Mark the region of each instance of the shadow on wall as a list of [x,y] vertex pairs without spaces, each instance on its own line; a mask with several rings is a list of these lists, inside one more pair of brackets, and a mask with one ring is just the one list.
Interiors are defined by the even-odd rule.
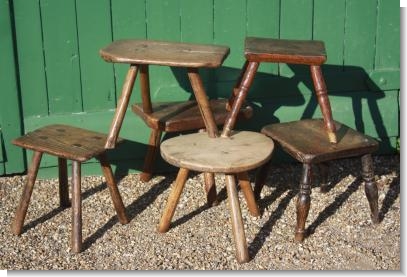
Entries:
[[[247,97],[248,102],[252,105],[254,113],[250,120],[238,122],[236,128],[255,131],[260,131],[262,127],[268,124],[315,117],[319,117],[319,107],[315,96],[314,89],[308,66],[302,65],[283,65],[288,67],[283,70],[293,72],[290,77],[280,76],[259,71],[256,75]],[[350,101],[351,107],[334,107],[332,99],[330,104],[333,108],[333,117],[352,118],[355,129],[366,134],[367,127],[364,120],[363,109],[363,101],[367,104],[369,115],[373,121],[375,130],[381,139],[380,146],[385,152],[396,152],[395,148],[391,145],[384,121],[378,104],[378,100],[385,97],[385,93],[377,86],[362,67],[323,64],[322,68],[327,86],[329,96],[344,98],[346,106]],[[204,69],[200,71],[203,82],[209,98],[228,98],[240,73],[240,68],[222,67],[218,69]],[[148,143],[142,143],[127,141],[111,155],[112,160],[121,160],[117,165],[116,175],[126,175],[130,169],[141,170]],[[181,89],[190,94],[190,101],[195,98],[189,81],[186,68],[171,68],[174,77]],[[173,171],[174,168],[158,157],[156,164],[157,172],[164,172]],[[276,153],[277,161],[294,161],[281,151]],[[136,162],[132,161],[123,161],[118,157],[129,156],[129,153],[135,153]],[[175,133],[164,134],[163,140],[179,135]],[[307,90],[311,92],[307,94],[302,92]],[[337,114],[345,112],[350,114]]]

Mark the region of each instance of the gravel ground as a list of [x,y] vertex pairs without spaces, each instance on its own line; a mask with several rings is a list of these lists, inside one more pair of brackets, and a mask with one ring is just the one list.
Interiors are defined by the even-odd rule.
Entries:
[[320,193],[317,182],[313,183],[311,207],[307,222],[310,235],[302,244],[293,241],[296,218],[295,201],[301,170],[300,164],[274,165],[263,190],[259,205],[263,213],[261,217],[250,217],[241,192],[239,194],[251,261],[240,265],[236,261],[223,176],[217,176],[217,187],[221,201],[217,207],[206,208],[202,174],[190,174],[174,216],[171,229],[165,234],[157,233],[156,227],[169,194],[169,188],[176,174],[157,176],[148,183],[140,183],[138,173],[125,176],[120,180],[119,188],[131,222],[122,226],[117,219],[103,178],[99,176],[85,177],[82,182],[83,200],[83,227],[84,251],[78,255],[70,252],[71,209],[58,209],[58,188],[56,179],[38,180],[35,186],[25,223],[23,234],[19,236],[12,235],[9,227],[27,176],[0,177],[1,212],[0,217],[0,269],[15,270],[157,270],[308,270],[401,270],[400,217],[400,155],[374,157],[375,171],[379,192],[381,224],[373,225],[370,219],[368,206],[360,176],[360,159],[344,159],[330,164],[331,190],[325,194]]

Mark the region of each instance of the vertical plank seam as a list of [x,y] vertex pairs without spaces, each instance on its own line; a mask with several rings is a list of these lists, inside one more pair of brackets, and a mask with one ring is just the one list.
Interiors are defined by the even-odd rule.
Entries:
[[80,55],[80,41],[79,32],[78,17],[77,0],[73,0],[74,2],[75,19],[76,29],[76,43],[78,55],[78,62],[80,90],[80,101],[81,111],[84,112],[84,103],[83,98],[84,100],[83,94],[84,88],[83,90],[82,73],[82,67]]
[[[114,101],[114,105],[116,108],[117,104],[117,79],[116,68],[114,64],[112,64],[113,77],[114,93],[113,97]],[[111,35],[110,37],[111,41],[114,41],[115,37],[114,37],[113,14],[113,9],[112,0],[109,0],[110,18]]]
[[379,15],[380,16],[379,10],[380,2],[381,2],[380,0],[376,0],[376,26],[375,35],[374,42],[375,40],[373,55],[373,61],[372,70],[373,72],[376,68],[376,63],[377,63],[376,59],[377,55],[378,37],[380,21]]
[[41,4],[42,0],[37,0],[38,2],[38,6],[40,18],[41,34],[42,49],[43,59],[44,68],[45,82],[46,93],[47,103],[47,114],[49,117],[50,113],[50,107],[49,94],[48,79],[47,70],[45,70],[47,66],[46,65],[45,51],[44,38],[44,34],[43,17],[42,13]]

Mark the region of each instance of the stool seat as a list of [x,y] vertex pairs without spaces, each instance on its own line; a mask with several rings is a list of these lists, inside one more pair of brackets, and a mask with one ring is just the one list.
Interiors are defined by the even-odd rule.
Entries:
[[377,150],[378,146],[378,142],[372,138],[334,120],[338,142],[335,144],[329,142],[326,138],[326,132],[323,119],[304,119],[302,120],[284,123],[271,124],[263,127],[261,132],[279,143],[287,152],[298,160],[303,163],[317,163],[337,159],[344,158],[371,153]]
[[104,134],[67,125],[56,124],[43,127],[30,132],[23,136],[13,140],[12,143],[18,146],[28,149],[47,153],[56,156],[71,160],[83,162],[88,160],[106,151],[104,147],[107,136]]
[[[203,119],[196,101],[192,100],[191,101],[156,103],[152,103],[153,113],[144,113],[142,102],[132,105],[132,111],[136,114],[151,128],[161,130],[167,132],[185,131],[188,130],[206,128]],[[222,125],[224,122],[228,114],[226,107],[228,100],[226,99],[214,99],[209,101],[211,108],[213,112],[215,121],[217,125]],[[248,106],[244,106],[239,112],[238,117],[240,119],[248,119],[252,117],[253,111],[252,107]]]
[[230,137],[224,138],[211,138],[205,133],[197,133],[175,137],[164,141],[161,145],[161,154],[164,159],[171,164],[178,167],[202,172],[225,173],[235,173],[247,171],[258,167],[268,161],[274,149],[274,144],[272,140],[266,136],[260,133],[245,131],[233,131]]
[[220,66],[229,53],[229,47],[223,46],[202,44],[184,43],[166,41],[144,40],[118,40],[113,42],[106,47],[100,50],[100,54],[105,61],[117,63],[139,64],[160,65],[186,67],[194,67],[192,68],[203,67],[214,68]]
[[267,62],[296,64],[317,65],[322,64],[327,60],[324,44],[322,41],[310,40],[289,40],[265,38],[247,37],[245,41],[245,56],[248,61],[263,62]]

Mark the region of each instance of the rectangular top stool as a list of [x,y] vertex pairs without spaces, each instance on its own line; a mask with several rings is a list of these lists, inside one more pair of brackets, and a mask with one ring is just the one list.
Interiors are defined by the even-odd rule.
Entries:
[[[14,139],[12,143],[23,148],[35,151],[34,152],[31,163],[28,170],[27,181],[18,206],[12,226],[12,232],[17,235],[21,234],[24,221],[27,211],[43,153],[58,157],[60,207],[67,207],[72,204],[72,232],[71,240],[72,250],[77,253],[82,251],[82,218],[81,195],[81,163],[93,158],[98,159],[101,165],[104,176],[110,192],[114,207],[120,222],[123,224],[129,223],[125,210],[117,185],[115,182],[110,165],[107,160],[104,145],[107,139],[106,135],[88,130],[66,125],[57,125],[49,125],[32,131],[21,137]],[[69,202],[67,164],[67,160],[72,160],[72,203]]]

